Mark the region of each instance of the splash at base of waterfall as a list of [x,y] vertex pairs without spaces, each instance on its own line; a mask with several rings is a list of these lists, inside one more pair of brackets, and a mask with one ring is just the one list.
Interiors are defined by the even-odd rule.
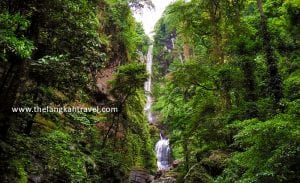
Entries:
[[169,139],[166,139],[161,136],[161,138],[156,144],[155,148],[157,159],[157,163],[158,171],[165,171],[169,170],[171,166],[170,165],[171,160],[170,156],[170,152]]

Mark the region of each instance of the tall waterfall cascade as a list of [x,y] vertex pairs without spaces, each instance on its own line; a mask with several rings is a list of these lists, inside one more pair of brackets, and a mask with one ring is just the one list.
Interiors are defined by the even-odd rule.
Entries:
[[146,104],[144,109],[147,116],[148,122],[151,123],[153,122],[153,116],[151,110],[151,108],[153,100],[151,95],[152,81],[152,60],[153,56],[152,54],[153,50],[153,46],[151,45],[149,48],[147,56],[146,69],[149,76],[146,82],[145,83],[144,88],[146,95]]
[[[149,123],[154,125],[153,113],[152,115],[151,108],[153,100],[151,93],[152,85],[152,75],[153,55],[153,45],[151,45],[148,50],[146,66],[147,72],[150,75],[145,83],[144,88],[146,96],[146,104],[144,109]],[[158,171],[165,171],[170,169],[170,164],[171,160],[170,155],[171,150],[169,144],[169,139],[165,138],[161,133],[160,135],[160,140],[156,143],[155,148],[156,155],[157,159],[157,163]]]

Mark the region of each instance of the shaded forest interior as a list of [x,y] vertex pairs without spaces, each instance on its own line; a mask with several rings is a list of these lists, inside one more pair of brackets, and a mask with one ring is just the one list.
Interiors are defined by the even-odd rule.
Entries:
[[[300,0],[178,0],[169,5],[155,27],[153,40],[146,35],[141,24],[134,19],[133,12],[146,8],[153,8],[153,3],[149,0],[1,0],[0,5],[0,182],[6,183],[49,182],[100,182],[107,183],[128,182],[131,170],[136,170],[157,176],[156,158],[154,148],[162,130],[170,142],[174,167],[163,176],[175,177],[177,182],[192,183],[211,183],[256,182],[260,183],[300,182],[299,164],[300,160],[300,119]],[[149,46],[153,44],[153,59],[152,88],[154,124],[148,124],[144,109],[146,103],[144,85],[148,77],[145,64]],[[68,108],[114,108],[118,111],[105,113],[97,111],[79,112],[12,112],[13,107]]]

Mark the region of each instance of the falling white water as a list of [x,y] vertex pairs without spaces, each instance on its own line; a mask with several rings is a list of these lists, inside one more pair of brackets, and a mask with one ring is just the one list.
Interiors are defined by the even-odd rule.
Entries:
[[[144,109],[149,123],[154,123],[153,116],[151,109],[153,99],[151,95],[152,81],[152,64],[153,56],[152,54],[153,48],[152,44],[149,48],[147,56],[147,62],[146,64],[147,72],[149,75],[148,79],[145,83],[144,90],[145,90],[146,98],[146,104]],[[164,138],[161,133],[160,136],[160,140],[156,143],[155,148],[157,159],[157,166],[159,171],[165,171],[170,169],[170,152],[169,139]]]
[[149,123],[152,123],[153,121],[153,116],[151,111],[152,99],[151,93],[152,79],[152,60],[153,56],[152,53],[153,47],[152,44],[149,48],[147,56],[147,61],[146,66],[147,72],[149,75],[148,79],[145,83],[144,88],[146,95],[146,104],[144,109]]
[[170,152],[169,139],[166,139],[161,136],[163,135],[160,135],[160,139],[161,138],[156,144],[155,148],[157,159],[157,163],[158,171],[165,171],[170,169]]

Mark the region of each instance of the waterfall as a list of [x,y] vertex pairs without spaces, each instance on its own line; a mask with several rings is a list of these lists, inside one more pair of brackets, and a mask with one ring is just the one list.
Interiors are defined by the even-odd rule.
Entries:
[[[152,51],[153,53],[153,47],[152,44],[149,48],[147,56],[146,68],[149,75],[149,76],[145,84],[144,88],[146,96],[146,104],[144,109],[149,123],[151,124],[155,124],[154,120],[153,119],[153,115],[151,111],[151,108],[153,100],[151,93],[152,83],[152,72],[153,56]],[[170,156],[170,152],[169,139],[166,139],[161,133],[160,136],[160,140],[156,143],[155,148],[157,159],[157,166],[159,171],[163,171],[171,169],[170,168],[170,160],[171,160]]]
[[155,148],[157,159],[157,166],[159,171],[163,171],[171,169],[170,168],[170,160],[171,162],[170,156],[170,152],[169,139],[164,138],[160,133],[160,140],[156,143]]
[[152,99],[151,93],[152,79],[152,59],[153,55],[152,54],[153,48],[152,44],[149,48],[147,56],[146,68],[149,75],[148,79],[145,83],[144,88],[146,95],[146,104],[144,109],[149,123],[152,123],[153,121],[153,116],[151,111]]

